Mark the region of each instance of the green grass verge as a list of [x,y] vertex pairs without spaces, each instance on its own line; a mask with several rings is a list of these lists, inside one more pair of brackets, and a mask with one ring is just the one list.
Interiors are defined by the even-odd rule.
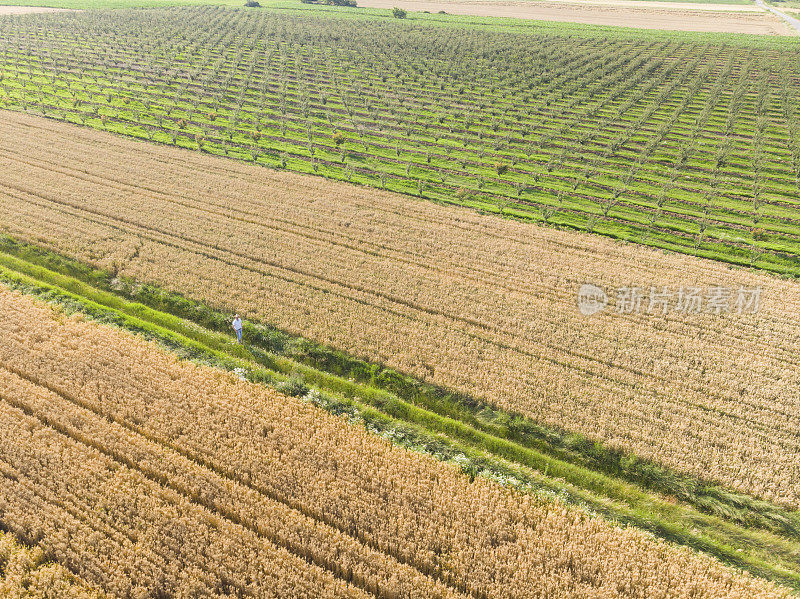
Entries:
[[[258,382],[267,383],[288,394],[305,398],[330,412],[348,418],[397,443],[458,464],[471,476],[486,476],[519,489],[570,503],[619,523],[635,525],[668,540],[712,554],[726,562],[800,591],[800,538],[796,513],[715,487],[712,495],[702,484],[623,455],[616,476],[594,468],[611,454],[602,446],[562,432],[548,430],[521,419],[442,390],[261,325],[245,323],[246,347],[237,345],[227,331],[229,317],[203,305],[157,289],[111,278],[109,274],[4,237],[0,244],[0,280],[14,288],[157,341],[183,357],[231,370]],[[624,479],[635,471],[643,483],[645,472],[662,487],[668,475],[686,491],[704,489],[705,495],[693,495],[694,505]],[[416,397],[413,403],[401,397],[412,389]],[[328,364],[328,369],[310,366]]]

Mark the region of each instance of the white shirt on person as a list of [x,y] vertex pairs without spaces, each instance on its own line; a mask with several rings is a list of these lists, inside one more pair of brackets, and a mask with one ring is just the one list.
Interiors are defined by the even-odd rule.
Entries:
[[242,323],[241,319],[237,318],[236,320],[235,318],[232,324],[235,331],[236,329],[237,331],[242,330]]

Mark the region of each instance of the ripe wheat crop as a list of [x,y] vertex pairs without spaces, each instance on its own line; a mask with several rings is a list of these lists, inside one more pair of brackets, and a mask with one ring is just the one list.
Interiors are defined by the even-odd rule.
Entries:
[[7,526],[38,538],[49,552],[86,579],[119,596],[142,596],[145,591],[181,596],[520,597],[678,597],[702,594],[715,597],[783,597],[788,596],[768,583],[729,570],[707,557],[667,545],[635,529],[620,529],[578,511],[511,491],[479,477],[473,483],[457,468],[396,447],[310,405],[219,371],[179,361],[154,345],[117,330],[56,313],[47,305],[0,287],[0,492],[0,511]]
[[[139,280],[181,292],[469,394],[540,421],[580,433],[704,479],[796,507],[800,504],[800,452],[797,390],[800,386],[796,315],[800,309],[800,290],[795,283],[730,269],[721,264],[503,220],[313,178],[264,169],[167,147],[158,147],[19,114],[5,113],[0,124],[0,229]],[[587,319],[575,308],[578,287],[587,281],[609,288],[622,285],[762,287],[762,306],[756,314],[623,314],[610,309]]]
[[78,579],[62,566],[50,562],[41,547],[29,548],[23,547],[10,533],[0,533],[0,597],[7,599],[104,599],[104,595]]
[[208,7],[22,16],[0,20],[0,106],[274,167],[299,171],[582,229],[698,255],[785,272],[800,270],[800,238],[796,208],[800,199],[800,117],[795,100],[800,93],[800,56],[794,41],[762,43],[640,35],[527,33],[343,18],[327,13],[324,18]]

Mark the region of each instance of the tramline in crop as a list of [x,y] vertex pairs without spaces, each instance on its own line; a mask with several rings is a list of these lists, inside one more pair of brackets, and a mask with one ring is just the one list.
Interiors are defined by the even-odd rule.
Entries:
[[800,127],[793,99],[800,95],[800,56],[796,47],[764,48],[662,39],[505,33],[453,27],[431,30],[428,26],[346,19],[286,16],[203,7],[129,12],[31,15],[0,21],[0,106],[25,110],[98,128],[276,167],[311,173],[614,236],[689,253],[786,272],[798,272],[800,251],[797,209],[800,200]]

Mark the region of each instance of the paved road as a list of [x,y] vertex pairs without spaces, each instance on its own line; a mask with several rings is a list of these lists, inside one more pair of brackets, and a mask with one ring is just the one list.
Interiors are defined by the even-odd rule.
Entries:
[[779,10],[778,9],[768,5],[762,0],[755,0],[756,4],[761,7],[771,12],[779,17],[783,19],[792,27],[796,30],[800,32],[800,21],[796,18],[790,16]]

